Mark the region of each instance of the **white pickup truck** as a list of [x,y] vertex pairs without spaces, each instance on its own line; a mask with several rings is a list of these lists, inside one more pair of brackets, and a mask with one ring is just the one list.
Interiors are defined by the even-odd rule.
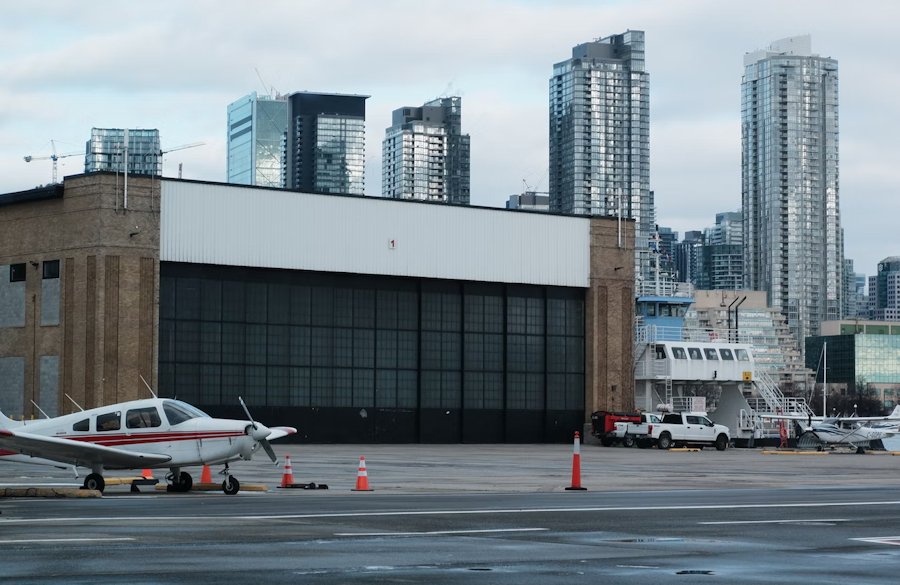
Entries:
[[629,447],[636,445],[641,448],[646,448],[652,446],[652,442],[646,437],[649,435],[650,425],[661,423],[662,416],[661,414],[645,412],[641,414],[641,423],[635,423],[624,421],[615,423],[614,440],[622,443],[624,446]]
[[[696,445],[714,445],[716,449],[722,451],[728,447],[730,440],[730,432],[728,427],[713,423],[704,413],[692,412],[666,413],[660,423],[650,424],[648,432],[644,437],[657,445],[659,449],[668,449],[675,445],[689,444]],[[636,437],[638,441],[642,437]]]

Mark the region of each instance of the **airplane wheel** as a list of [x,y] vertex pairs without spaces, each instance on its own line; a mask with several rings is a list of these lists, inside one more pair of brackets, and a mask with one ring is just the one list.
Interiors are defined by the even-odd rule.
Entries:
[[238,480],[232,476],[227,476],[222,485],[223,492],[228,495],[232,495],[237,494],[240,488],[240,484]]
[[177,485],[177,491],[182,492],[189,492],[193,484],[191,475],[186,472],[180,472]]
[[85,478],[84,483],[84,489],[96,490],[102,493],[105,488],[105,481],[101,475],[96,473],[91,473]]

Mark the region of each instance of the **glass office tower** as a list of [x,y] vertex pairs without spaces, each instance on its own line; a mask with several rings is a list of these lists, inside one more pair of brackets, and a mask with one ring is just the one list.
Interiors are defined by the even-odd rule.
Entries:
[[644,50],[644,31],[628,31],[623,33],[573,47],[571,59],[555,64],[549,85],[550,95],[549,137],[550,151],[549,191],[551,211],[574,214],[617,216],[635,219],[636,277],[650,277],[649,237],[653,227],[653,214],[649,180],[649,75],[645,69]]
[[286,135],[282,184],[287,188],[316,193],[364,194],[365,172],[365,101],[369,96],[296,92],[288,95],[288,129]]
[[461,132],[461,97],[448,97],[430,101],[419,107],[406,107],[395,110],[392,117],[392,126],[385,130],[382,166],[383,197],[426,200],[468,205],[470,201],[470,136]]
[[101,171],[124,172],[126,169],[124,164],[126,137],[128,146],[128,161],[127,170],[129,174],[162,176],[162,155],[158,129],[132,129],[92,128],[90,139],[86,142],[85,173]]
[[227,147],[228,156],[227,165],[227,182],[231,183],[272,187],[282,187],[283,154],[285,134],[287,127],[287,98],[280,96],[259,96],[254,92],[229,104],[227,112],[228,124]]
[[843,242],[840,221],[838,189],[838,65],[836,60],[812,54],[809,35],[779,40],[766,49],[747,54],[744,59],[745,71],[742,83],[742,209],[743,213],[745,284],[749,289],[766,291],[769,305],[780,309],[786,316],[791,330],[801,344],[807,336],[818,335],[821,321],[840,319],[842,303]]

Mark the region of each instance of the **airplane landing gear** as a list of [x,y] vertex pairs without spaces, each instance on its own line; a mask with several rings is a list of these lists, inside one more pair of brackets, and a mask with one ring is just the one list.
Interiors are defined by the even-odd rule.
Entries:
[[232,495],[237,494],[240,488],[240,482],[230,474],[228,463],[226,461],[223,471],[219,473],[225,476],[222,486],[223,492],[227,495]]
[[102,493],[105,488],[105,481],[103,477],[98,473],[92,473],[87,475],[84,481],[83,488],[85,489],[94,490],[98,491]]
[[193,484],[192,477],[186,472],[181,471],[177,469],[173,469],[166,477],[166,480],[171,483],[167,486],[167,491],[172,492],[184,493],[190,491]]

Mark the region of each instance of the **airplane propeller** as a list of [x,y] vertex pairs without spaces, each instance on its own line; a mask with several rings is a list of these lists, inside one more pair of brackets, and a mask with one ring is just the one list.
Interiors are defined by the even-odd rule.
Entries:
[[[263,426],[262,428],[255,422],[246,405],[242,397],[238,397],[241,405],[251,424],[247,427],[247,434],[249,435],[261,445],[273,463],[277,465],[278,459],[272,447],[267,438],[272,433],[269,429]],[[251,427],[254,430],[250,431]]]

